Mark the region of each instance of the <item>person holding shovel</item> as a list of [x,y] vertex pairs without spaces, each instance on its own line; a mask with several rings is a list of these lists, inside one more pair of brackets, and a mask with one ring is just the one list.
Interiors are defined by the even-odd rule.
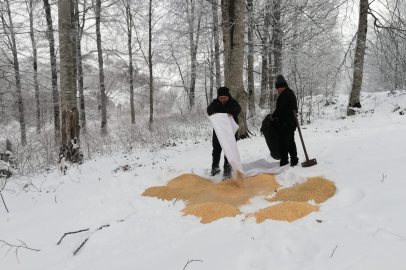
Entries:
[[[241,111],[241,108],[238,102],[231,96],[227,87],[220,87],[217,91],[217,97],[207,108],[207,112],[209,116],[218,113],[227,113],[229,117],[233,117],[236,123],[238,124],[238,115]],[[213,157],[212,164],[211,175],[213,176],[220,173],[219,165],[222,149],[218,139],[214,130],[213,131],[213,137],[212,144],[213,148],[212,157]],[[231,167],[226,157],[224,157],[224,164],[223,179],[228,179],[231,175]]]
[[271,121],[277,121],[278,125],[279,140],[278,144],[281,158],[280,161],[280,166],[284,166],[289,164],[288,157],[288,153],[290,156],[290,165],[295,167],[298,163],[297,150],[295,142],[294,135],[296,128],[296,122],[295,117],[293,111],[297,111],[298,107],[296,97],[293,91],[289,88],[287,83],[285,79],[282,75],[277,75],[275,83],[275,87],[278,93],[278,96],[276,104],[276,108],[270,117]]

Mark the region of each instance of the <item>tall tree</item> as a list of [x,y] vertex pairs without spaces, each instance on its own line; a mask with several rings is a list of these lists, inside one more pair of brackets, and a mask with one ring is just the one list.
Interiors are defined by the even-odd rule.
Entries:
[[273,20],[274,36],[273,41],[274,63],[274,68],[273,73],[274,75],[278,75],[282,73],[282,51],[283,47],[282,40],[283,36],[281,21],[281,4],[282,0],[275,0],[274,3],[273,10],[273,14],[274,22]]
[[[87,4],[87,0],[74,0],[75,4],[75,17],[76,39],[76,52],[77,58],[76,56],[77,74],[77,85],[79,97],[80,117],[80,121],[82,130],[86,132],[86,113],[84,93],[84,88],[83,65],[82,50],[81,41],[83,36],[84,28],[86,20],[86,14],[88,10]],[[82,2],[83,8],[80,12],[79,8],[79,2]]]
[[59,33],[60,55],[60,78],[61,96],[62,118],[62,129],[61,152],[61,156],[65,157],[68,161],[75,162],[81,162],[81,157],[79,151],[79,147],[77,146],[79,137],[79,113],[77,108],[76,91],[76,54],[74,16],[74,5],[72,0],[58,0],[58,17]]
[[197,72],[196,74],[197,64],[197,53],[199,41],[200,32],[201,18],[201,13],[199,12],[197,20],[197,29],[195,29],[196,19],[196,0],[186,0],[187,15],[189,40],[190,51],[191,69],[191,73],[189,91],[189,104],[190,108],[194,108],[195,98],[195,91]]
[[368,0],[360,0],[359,23],[358,22],[357,40],[354,61],[353,79],[349,102],[347,111],[347,115],[354,115],[355,113],[354,108],[361,108],[360,98],[360,94],[362,85],[363,77],[364,60],[366,45],[366,38],[367,32],[368,22],[367,18],[369,5]]
[[33,76],[34,88],[36,108],[36,132],[39,134],[41,130],[41,117],[40,102],[40,98],[38,78],[38,72],[37,47],[35,38],[34,27],[34,11],[35,5],[34,0],[26,0],[26,4],[28,13],[29,14],[30,32],[30,37],[31,41],[32,49]]
[[58,88],[58,78],[56,61],[55,44],[53,24],[52,19],[51,8],[48,0],[43,0],[46,18],[47,24],[47,38],[49,42],[50,58],[51,69],[52,83],[52,90],[53,108],[54,124],[55,140],[58,145],[60,142],[60,135],[61,129],[60,131],[61,126],[60,119],[60,104]]
[[101,41],[101,33],[100,29],[101,25],[101,0],[96,0],[95,10],[96,22],[96,37],[98,57],[99,73],[99,85],[101,104],[101,134],[103,135],[107,134],[107,99],[105,85],[104,72],[103,55],[103,51]]
[[270,76],[269,67],[270,62],[268,62],[268,58],[270,50],[269,36],[270,18],[271,17],[269,0],[266,0],[265,7],[263,12],[264,24],[262,31],[262,33],[258,31],[261,38],[262,53],[261,74],[261,86],[259,106],[262,108],[265,108],[267,104],[266,99],[268,95],[269,90],[268,86],[269,74]]
[[129,0],[123,0],[123,3],[125,11],[125,15],[127,35],[128,56],[129,60],[128,67],[129,65],[129,75],[130,95],[130,99],[131,119],[131,123],[135,125],[135,118],[134,97],[134,72],[132,42],[132,32],[134,23],[133,20],[133,16],[131,6],[131,1]]
[[150,107],[149,128],[151,130],[152,130],[153,120],[154,108],[153,104],[154,100],[154,96],[153,77],[153,65],[152,60],[153,56],[152,51],[152,29],[153,31],[152,18],[153,14],[152,10],[153,0],[149,0],[148,22],[148,57],[149,77],[150,96],[149,94]]
[[11,50],[13,57],[13,63],[15,82],[16,87],[17,105],[19,114],[20,132],[20,136],[22,145],[26,145],[27,141],[26,136],[25,117],[24,112],[24,106],[23,102],[22,93],[19,62],[18,55],[17,47],[15,30],[13,22],[13,17],[11,11],[9,0],[4,1],[5,6],[1,9],[7,13],[8,20],[7,22],[6,18],[1,11],[0,14],[2,23],[8,42],[8,46]]
[[248,105],[250,117],[254,116],[255,114],[255,98],[254,75],[254,47],[253,32],[254,28],[253,15],[253,1],[251,0],[247,0],[248,28],[248,55],[247,59],[248,63],[248,96],[249,102],[248,100]]
[[237,99],[241,106],[242,110],[239,116],[239,123],[240,127],[238,131],[238,137],[241,139],[248,137],[248,131],[246,118],[247,104],[247,94],[244,89],[243,80],[244,39],[245,29],[244,17],[245,18],[245,0],[222,0],[221,9],[222,7],[222,23],[224,52],[224,62],[225,86],[229,88],[233,96]]
[[212,12],[212,27],[214,46],[215,71],[216,83],[216,88],[220,88],[221,86],[221,77],[220,56],[220,51],[219,32],[219,28],[218,7],[218,0],[211,0]]

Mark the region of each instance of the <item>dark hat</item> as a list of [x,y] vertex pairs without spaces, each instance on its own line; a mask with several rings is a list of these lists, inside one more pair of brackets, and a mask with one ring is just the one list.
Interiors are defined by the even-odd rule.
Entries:
[[230,97],[229,88],[225,87],[222,87],[218,88],[217,93],[218,98],[220,96],[226,96]]
[[275,83],[275,88],[279,88],[288,87],[288,85],[285,79],[282,75],[278,75],[276,78]]

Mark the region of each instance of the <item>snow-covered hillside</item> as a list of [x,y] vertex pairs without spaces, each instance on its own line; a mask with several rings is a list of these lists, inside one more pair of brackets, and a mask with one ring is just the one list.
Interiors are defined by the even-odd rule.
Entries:
[[[296,167],[289,169],[287,176],[323,176],[336,183],[336,195],[320,205],[320,210],[292,223],[272,220],[257,224],[254,219],[241,215],[234,218],[226,218],[204,225],[194,216],[182,217],[181,211],[186,205],[181,201],[166,201],[141,196],[144,190],[153,186],[161,186],[180,174],[192,173],[206,177],[211,163],[211,142],[180,144],[153,153],[147,149],[135,153],[95,158],[66,169],[24,178],[12,178],[7,186],[10,192],[2,192],[10,214],[0,202],[0,239],[19,246],[21,240],[29,247],[38,251],[21,248],[16,253],[5,244],[0,250],[0,269],[52,270],[85,269],[109,270],[114,269],[212,269],[265,269],[358,269],[384,269],[399,270],[406,269],[406,218],[404,214],[406,203],[404,192],[406,188],[406,93],[398,91],[394,96],[387,92],[363,94],[362,100],[363,108],[355,117],[343,117],[346,96],[338,98],[336,103],[323,108],[316,119],[302,130],[310,158],[317,158],[318,165],[308,168]],[[263,158],[272,161],[263,137],[259,136],[237,142],[244,163]],[[248,208],[259,209],[270,205],[254,198]],[[296,139],[300,161],[305,161],[298,135]],[[64,233],[88,229],[80,233],[68,235],[57,245]],[[88,238],[86,244],[74,255],[75,250]],[[131,166],[130,170],[123,170],[124,165]],[[219,176],[212,179],[216,182],[221,181]]]

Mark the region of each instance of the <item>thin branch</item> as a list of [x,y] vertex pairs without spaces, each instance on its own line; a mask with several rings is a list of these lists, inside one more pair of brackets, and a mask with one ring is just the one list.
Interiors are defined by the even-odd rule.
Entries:
[[6,251],[6,256],[11,249],[15,248],[15,249],[14,253],[16,254],[16,258],[19,263],[18,255],[18,251],[21,247],[22,248],[29,250],[36,251],[40,251],[40,249],[36,249],[28,247],[24,241],[16,239],[21,243],[18,245],[14,245],[7,242],[1,239],[0,238],[0,243],[2,243],[4,244],[0,247],[9,246],[9,248],[7,252]]
[[333,257],[334,253],[338,246],[338,244],[334,249],[332,253],[331,257]]
[[70,234],[74,234],[86,231],[89,231],[89,229],[85,229],[81,230],[72,232],[65,233],[61,238],[57,244],[58,245],[59,245],[65,236]]
[[186,264],[183,269],[184,270],[185,270],[189,263],[194,262],[204,262],[201,260],[188,260]]
[[0,195],[2,199],[4,205],[6,209],[7,213],[9,213],[9,211],[4,200],[2,193],[0,191]]

